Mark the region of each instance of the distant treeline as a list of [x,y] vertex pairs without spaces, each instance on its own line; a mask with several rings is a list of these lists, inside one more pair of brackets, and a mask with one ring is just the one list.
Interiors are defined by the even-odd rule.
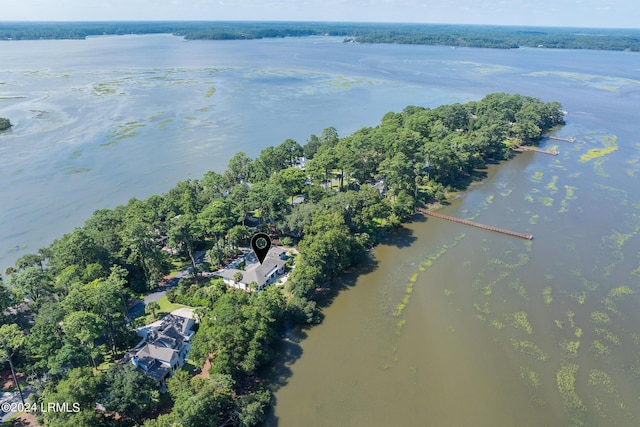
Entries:
[[640,51],[640,30],[626,29],[603,29],[496,26],[426,24],[298,22],[190,22],[0,22],[0,39],[10,40],[65,39],[83,39],[89,36],[110,35],[169,33],[191,40],[221,40],[311,36],[318,35],[343,36],[347,42],[437,45],[464,47],[500,48],[535,47],[561,49],[582,49],[628,51]]

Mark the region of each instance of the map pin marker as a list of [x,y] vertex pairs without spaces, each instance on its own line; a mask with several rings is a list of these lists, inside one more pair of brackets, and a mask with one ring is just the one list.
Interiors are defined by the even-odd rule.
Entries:
[[267,234],[263,233],[257,233],[252,237],[251,241],[251,245],[260,263],[262,264],[268,253],[272,243],[270,238]]

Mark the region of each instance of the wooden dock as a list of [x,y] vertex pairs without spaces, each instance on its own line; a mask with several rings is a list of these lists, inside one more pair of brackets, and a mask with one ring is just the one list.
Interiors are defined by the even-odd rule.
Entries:
[[471,226],[497,232],[508,235],[525,239],[530,240],[534,239],[531,234],[521,233],[503,229],[496,227],[477,223],[466,220],[453,217],[434,212],[423,208],[417,208],[417,210],[427,215]]
[[549,139],[563,141],[567,142],[572,143],[576,140],[572,137],[568,138],[551,135],[546,137]]
[[560,153],[556,150],[554,151],[544,150],[539,148],[528,146],[519,146],[515,148],[514,147],[514,151],[521,151],[519,152],[529,151],[556,156]]

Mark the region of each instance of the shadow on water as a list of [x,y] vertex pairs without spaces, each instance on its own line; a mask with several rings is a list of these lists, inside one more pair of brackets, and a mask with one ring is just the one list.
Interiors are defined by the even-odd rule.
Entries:
[[[260,376],[268,379],[268,387],[274,393],[281,388],[287,385],[292,374],[290,366],[294,364],[302,355],[303,351],[299,343],[307,337],[306,332],[301,328],[293,328],[287,327],[284,337],[279,344],[273,362],[266,366]],[[271,404],[268,410],[264,425],[270,426],[274,426],[278,425],[278,419],[273,409],[278,401],[274,394]]]
[[[381,240],[380,244],[402,248],[410,247],[417,239],[413,234],[413,230],[405,227],[401,227],[386,234]],[[427,218],[423,215],[414,215],[410,222],[426,222]]]
[[[265,367],[262,376],[269,379],[269,388],[274,392],[287,385],[292,374],[291,366],[304,354],[300,343],[307,337],[307,330],[313,327],[304,328],[287,326],[283,339],[279,344],[273,361]],[[370,250],[361,262],[336,278],[332,279],[327,286],[317,290],[314,299],[320,309],[326,308],[332,304],[342,291],[348,290],[356,285],[360,277],[373,272],[378,268],[379,262]],[[401,227],[388,233],[382,238],[380,244],[402,248],[411,246],[417,239],[411,229],[405,227]],[[277,403],[277,399],[275,395],[265,420],[264,426],[277,426],[279,422],[278,418],[275,414],[274,408]],[[424,215],[416,214],[407,222],[424,222],[429,221]],[[324,318],[321,312],[320,324]]]
[[[273,362],[264,368],[262,376],[269,379],[269,388],[274,392],[287,385],[292,374],[291,367],[302,355],[303,351],[300,343],[307,337],[306,328],[294,327],[287,327],[284,337],[278,346]],[[340,293],[356,285],[358,278],[362,275],[370,273],[376,270],[378,266],[378,262],[369,251],[359,264],[331,281],[328,286],[317,291],[314,299],[320,309],[327,307],[332,304]],[[264,426],[278,426],[278,418],[275,414],[274,409],[278,398],[274,396],[265,420]],[[399,235],[400,239],[405,240],[411,236],[410,229],[405,233]],[[321,312],[320,324],[324,318]]]

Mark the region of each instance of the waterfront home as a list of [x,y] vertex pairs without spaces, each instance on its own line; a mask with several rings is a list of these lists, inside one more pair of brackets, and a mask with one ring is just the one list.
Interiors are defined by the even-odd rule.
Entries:
[[253,252],[248,253],[244,258],[245,266],[243,270],[237,269],[238,263],[236,262],[226,268],[213,274],[222,277],[226,285],[245,290],[258,291],[263,289],[278,280],[284,274],[286,264],[288,257],[286,251],[283,247],[276,246],[272,246],[261,265]]

